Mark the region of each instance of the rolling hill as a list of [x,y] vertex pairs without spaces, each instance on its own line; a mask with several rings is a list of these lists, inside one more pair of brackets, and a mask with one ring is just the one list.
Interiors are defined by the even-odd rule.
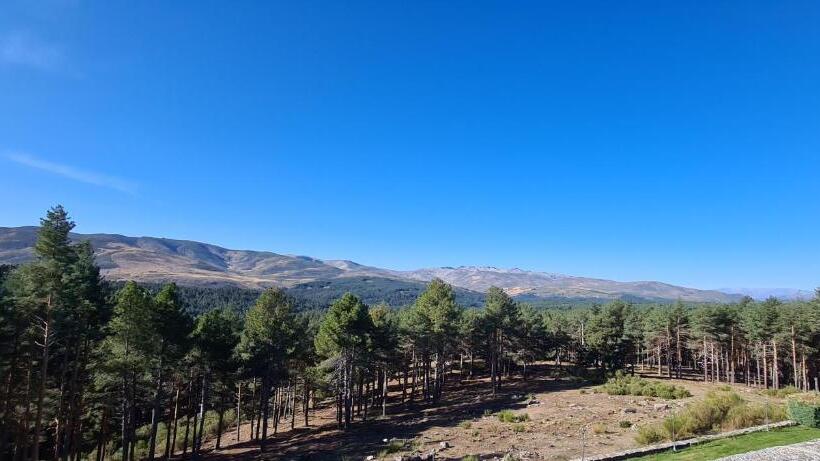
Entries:
[[[150,237],[132,237],[115,234],[71,234],[74,240],[89,240],[95,249],[98,263],[109,280],[133,280],[149,283],[175,282],[181,285],[204,287],[232,286],[255,289],[280,286],[322,298],[321,292],[332,293],[363,288],[385,296],[410,299],[422,289],[424,283],[436,277],[440,278],[457,287],[460,298],[472,300],[467,305],[477,303],[483,292],[491,286],[501,287],[514,296],[530,299],[577,298],[606,300],[621,298],[637,300],[680,300],[694,302],[729,302],[739,297],[716,291],[687,288],[654,281],[624,282],[521,270],[471,266],[432,268],[409,271],[399,271],[370,267],[346,260],[322,260],[305,256],[284,255],[265,251],[233,250],[201,242]],[[32,259],[38,227],[0,227],[0,264],[20,264]]]

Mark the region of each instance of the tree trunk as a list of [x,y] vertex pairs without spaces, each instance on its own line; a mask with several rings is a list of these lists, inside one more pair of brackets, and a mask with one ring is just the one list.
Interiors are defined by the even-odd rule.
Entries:
[[221,448],[221,438],[223,429],[224,413],[224,397],[222,394],[220,397],[220,405],[218,409],[217,437],[215,445],[215,449],[217,450]]
[[779,390],[779,368],[777,352],[777,344],[776,340],[772,339],[772,344],[773,358],[772,362],[773,366],[773,377],[772,375],[773,380],[774,388]]
[[175,392],[173,414],[173,418],[171,422],[172,426],[168,425],[167,432],[171,437],[166,447],[166,460],[170,460],[170,458],[175,453],[177,434],[179,402],[180,386],[175,385],[176,389]]
[[794,324],[791,327],[791,335],[792,357],[792,362],[794,381],[794,386],[800,389],[800,382],[797,361],[796,341]]
[[204,420],[205,418],[208,387],[207,376],[207,372],[203,371],[202,376],[200,410],[199,428],[197,432],[195,451],[194,454],[196,459],[200,456],[201,446],[204,435]]
[[31,458],[34,461],[39,461],[40,438],[42,425],[43,405],[47,379],[49,356],[51,329],[51,318],[52,296],[49,294],[46,307],[46,316],[43,322],[43,338],[40,375],[35,412],[32,453]]
[[267,435],[269,412],[269,393],[270,385],[269,372],[265,372],[267,376],[263,377],[260,401],[260,410],[262,422],[261,425],[260,452],[264,454]]
[[708,382],[708,366],[707,360],[708,356],[707,347],[707,339],[704,335],[703,344],[703,362],[704,378],[704,382]]
[[163,377],[163,363],[165,347],[164,342],[160,349],[159,364],[158,363],[156,384],[151,411],[151,426],[149,440],[149,447],[148,460],[153,460],[155,455],[157,430],[160,417],[161,417],[160,412]]
[[237,394],[236,417],[236,439],[237,443],[240,442],[241,426],[241,397],[242,387],[241,382],[237,382]]

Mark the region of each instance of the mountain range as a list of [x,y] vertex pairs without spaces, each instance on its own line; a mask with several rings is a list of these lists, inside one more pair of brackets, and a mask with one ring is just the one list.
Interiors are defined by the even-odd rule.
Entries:
[[[623,299],[652,301],[729,302],[739,299],[741,295],[712,290],[701,290],[652,281],[623,282],[517,269],[503,269],[487,266],[469,266],[430,268],[408,271],[399,271],[366,266],[347,260],[322,260],[305,256],[284,255],[265,251],[235,250],[200,242],[150,237],[132,237],[115,234],[71,234],[74,241],[89,240],[94,248],[97,262],[108,280],[133,280],[149,283],[175,282],[181,285],[204,287],[232,286],[255,289],[277,286],[294,289],[313,290],[333,286],[354,287],[364,282],[375,291],[419,291],[428,280],[440,278],[458,288],[462,295],[479,295],[492,286],[498,286],[517,298],[530,299],[577,299],[600,300]],[[19,264],[32,260],[38,227],[0,227],[0,264]]]

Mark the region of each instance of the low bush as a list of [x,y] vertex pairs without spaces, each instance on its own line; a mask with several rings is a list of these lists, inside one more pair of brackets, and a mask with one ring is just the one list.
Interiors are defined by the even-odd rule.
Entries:
[[801,425],[814,428],[820,428],[820,393],[809,393],[792,395],[788,400],[788,413],[790,418]]
[[378,452],[378,457],[381,458],[385,457],[390,454],[399,452],[404,450],[406,446],[405,442],[400,440],[393,440],[389,442],[384,448]]
[[720,430],[734,430],[763,424],[767,422],[776,422],[786,419],[786,413],[784,407],[779,405],[770,405],[750,404],[737,394],[733,392],[710,391],[704,399],[692,403],[679,413],[668,417],[659,425],[640,427],[636,440],[640,443],[654,443],[664,440],[677,440],[696,436]]
[[691,393],[683,387],[658,381],[652,381],[636,376],[627,375],[620,371],[599,388],[604,392],[610,395],[628,395],[652,397],[656,397],[666,399],[678,399],[692,396]]
[[644,445],[658,443],[666,438],[661,428],[653,425],[646,425],[648,426],[643,426],[638,429],[638,433],[635,439],[637,442]]
[[629,421],[623,420],[619,422],[619,427],[625,429],[632,427],[632,423]]
[[522,422],[529,421],[529,417],[527,413],[519,414],[514,413],[510,410],[503,410],[497,413],[497,417],[501,422],[510,423],[518,423]]
[[458,426],[464,429],[469,429],[473,426],[472,425],[470,421],[463,421],[459,423]]

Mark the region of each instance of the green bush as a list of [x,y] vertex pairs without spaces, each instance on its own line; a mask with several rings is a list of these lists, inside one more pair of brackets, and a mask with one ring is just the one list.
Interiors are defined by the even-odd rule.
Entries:
[[732,408],[729,410],[722,424],[722,428],[726,430],[731,430],[738,429],[765,424],[768,422],[774,422],[786,419],[786,409],[780,405],[764,405],[757,404],[753,405],[743,405]]
[[788,399],[788,414],[791,419],[804,426],[815,428],[820,428],[820,394],[814,393],[795,395]]
[[703,399],[690,404],[678,414],[667,417],[660,425],[646,426],[640,428],[636,440],[640,443],[653,443],[663,440],[682,439],[704,434],[719,430],[734,430],[762,424],[766,422],[776,422],[786,419],[786,412],[782,405],[768,405],[750,404],[737,394],[733,392],[710,391]]
[[620,371],[616,372],[617,373],[599,388],[610,395],[629,395],[651,397],[657,397],[667,399],[678,399],[692,396],[691,393],[683,387],[658,381],[650,381],[637,376],[627,375]]
[[632,425],[631,421],[623,420],[619,422],[619,427],[625,429],[630,428]]
[[638,433],[635,439],[639,443],[644,445],[649,444],[657,443],[665,439],[665,436],[661,429],[653,425],[647,425],[639,428]]
[[501,422],[510,423],[518,423],[522,422],[529,421],[529,417],[527,413],[519,414],[521,415],[515,413],[510,410],[503,410],[497,413],[497,417]]

